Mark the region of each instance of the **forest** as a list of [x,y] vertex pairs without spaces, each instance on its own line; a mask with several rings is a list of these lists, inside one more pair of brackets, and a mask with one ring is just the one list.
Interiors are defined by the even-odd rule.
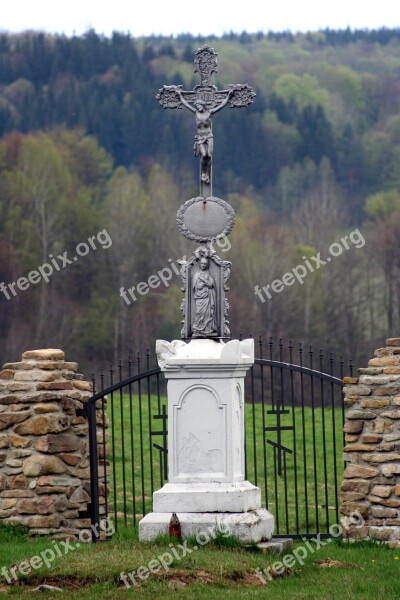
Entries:
[[[157,337],[169,340],[180,337],[181,281],[174,270],[170,280],[127,303],[119,291],[139,284],[194,250],[196,245],[181,237],[174,222],[177,209],[185,200],[198,195],[198,162],[193,155],[194,117],[187,111],[163,110],[154,97],[163,84],[175,84],[191,90],[198,81],[193,65],[194,51],[206,42],[218,52],[218,70],[213,82],[222,90],[235,83],[249,83],[258,95],[247,110],[223,110],[213,119],[214,149],[214,194],[230,202],[236,211],[236,223],[227,246],[216,249],[221,257],[232,262],[229,297],[231,334],[272,336],[324,348],[352,358],[359,367],[386,338],[400,335],[400,30],[349,30],[300,33],[245,33],[203,38],[193,36],[134,38],[121,32],[105,38],[92,30],[81,36],[48,35],[40,32],[0,35],[0,363],[17,360],[25,349],[44,347],[63,348],[69,360],[77,360],[85,373],[146,348],[153,350]],[[259,299],[255,289],[261,290],[300,265],[329,257],[299,282]],[[53,265],[50,278],[29,276],[45,264]],[[341,243],[355,230],[362,236],[364,244]],[[340,243],[343,250],[335,255],[329,249]],[[57,257],[70,256],[63,264]],[[100,238],[113,242],[101,245]]]

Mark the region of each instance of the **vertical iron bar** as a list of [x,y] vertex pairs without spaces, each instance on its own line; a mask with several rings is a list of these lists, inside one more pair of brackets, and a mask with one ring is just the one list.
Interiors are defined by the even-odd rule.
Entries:
[[[124,423],[123,401],[123,397],[122,386],[119,391],[120,409],[120,416],[121,438],[121,452],[122,462],[123,496],[123,505],[124,521],[125,527],[127,524],[127,509],[126,486],[126,476],[125,453]],[[122,363],[120,359],[118,368],[119,372],[119,380],[122,381],[123,380],[122,369]]]
[[[268,491],[267,468],[267,464],[266,441],[266,430],[265,432],[266,425],[265,402],[264,377],[263,365],[261,362],[260,366],[261,376],[261,391],[262,411],[262,415],[263,437],[262,436],[263,444],[263,452],[264,474],[264,483],[265,505],[268,510]],[[259,339],[260,359],[263,360],[263,355],[262,336],[260,336]]]
[[[114,406],[114,395],[111,391],[111,403],[112,437],[112,446],[113,468],[113,492],[114,514],[115,528],[117,532],[118,527],[117,512],[117,494],[116,471],[116,464],[115,433],[115,429]],[[110,385],[113,385],[113,367],[114,366],[110,365]]]
[[252,408],[252,418],[253,440],[253,456],[254,476],[254,480],[256,487],[258,482],[257,475],[257,455],[256,432],[256,421],[255,408],[254,385],[254,365],[250,369],[251,375],[251,386]]
[[[296,426],[295,406],[294,389],[294,385],[293,372],[291,368],[290,373],[291,401],[292,415],[293,439],[293,453],[294,475],[295,506],[296,534],[300,533],[299,530],[299,510],[298,491],[297,468],[297,449]],[[293,349],[292,342],[290,339],[289,344],[289,361],[292,366],[293,363]]]
[[[141,470],[141,479],[142,501],[142,514],[144,517],[146,513],[145,500],[145,490],[144,467],[144,457],[143,434],[143,425],[142,402],[141,379],[139,379],[138,382],[139,408],[140,439],[140,448]],[[138,352],[137,357],[138,373],[140,373],[140,355]]]
[[[304,377],[302,372],[300,372],[301,392],[301,399],[302,421],[302,436],[303,454],[304,484],[305,496],[305,500],[304,507],[305,505],[306,523],[306,532],[309,533],[309,524],[308,501],[308,492],[307,469],[307,455],[306,442],[305,417],[304,385]],[[299,345],[299,350],[300,366],[303,366],[303,350],[301,342]]]
[[276,455],[277,453],[277,449],[275,445],[273,445],[273,452],[274,474],[274,486],[275,504],[275,508],[276,530],[276,534],[280,534],[279,515],[279,511],[278,492],[277,469],[277,459]]
[[289,524],[288,503],[288,491],[287,480],[287,476],[286,451],[284,451],[283,453],[283,457],[284,479],[284,486],[285,508],[285,518],[286,530],[286,534],[289,534]]
[[[314,380],[313,374],[310,376],[311,390],[311,398],[312,420],[312,428],[313,450],[314,483],[315,514],[316,518],[316,531],[319,532],[319,520],[318,497],[318,471],[317,467],[316,444],[315,412]],[[313,351],[310,345],[309,356],[309,364],[311,371],[313,368]]]
[[[335,502],[335,511],[336,523],[339,523],[339,496],[338,492],[337,469],[337,461],[336,438],[336,420],[335,395],[335,391],[333,381],[330,385],[331,393],[332,424],[333,446],[334,473]],[[330,356],[330,374],[333,375],[333,357],[331,351]]]
[[[135,471],[135,461],[134,438],[134,428],[133,407],[133,403],[132,384],[130,383],[128,387],[129,391],[129,400],[130,422],[130,443],[131,465],[132,491],[132,498],[133,520],[133,525],[136,529],[136,494]],[[131,356],[129,356],[128,361],[128,376],[132,378],[132,365]]]
[[97,433],[96,412],[95,402],[87,402],[87,414],[89,429],[89,450],[90,470],[91,514],[92,536],[92,541],[97,542],[97,537],[96,533],[98,530],[100,520],[99,509],[99,496],[98,473]]
[[[327,459],[326,444],[326,433],[325,410],[324,387],[324,381],[320,378],[321,409],[322,421],[323,449],[323,457],[324,479],[325,505],[326,528],[326,532],[329,532],[329,509],[328,486]],[[323,371],[323,357],[322,350],[321,348],[319,359],[319,367],[321,374]]]

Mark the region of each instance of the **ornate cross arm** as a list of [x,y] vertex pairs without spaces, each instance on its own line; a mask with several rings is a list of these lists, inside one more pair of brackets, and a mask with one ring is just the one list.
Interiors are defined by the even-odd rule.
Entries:
[[[195,104],[197,100],[203,101],[206,105],[210,105],[212,114],[221,108],[220,106],[228,96],[228,103],[231,108],[235,108],[246,107],[250,105],[256,95],[252,88],[247,84],[235,84],[229,86],[229,90],[208,90],[184,91],[181,85],[177,86],[173,85],[168,86],[164,85],[159,91],[156,98],[164,109],[168,108],[173,109],[181,109],[184,105],[183,99],[190,105],[192,111],[195,112]],[[203,94],[207,94],[205,98]]]
[[212,116],[228,104],[232,108],[246,107],[252,103],[256,94],[248,84],[235,84],[224,90],[219,90],[210,81],[212,73],[217,71],[217,65],[216,54],[213,49],[205,45],[195,53],[195,70],[200,76],[200,84],[196,85],[192,91],[183,90],[181,85],[163,85],[156,97],[163,108],[180,109],[185,107],[195,114],[197,133],[195,137],[194,152],[196,157],[200,157],[200,197],[212,197],[212,159],[213,149]]

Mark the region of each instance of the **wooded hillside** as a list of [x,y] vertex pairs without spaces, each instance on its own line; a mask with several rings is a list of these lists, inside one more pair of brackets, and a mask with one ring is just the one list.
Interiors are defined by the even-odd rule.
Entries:
[[[376,31],[326,31],[304,34],[245,34],[203,39],[190,37],[134,39],[118,32],[108,39],[90,31],[82,37],[49,36],[42,34],[0,35],[0,283],[11,284],[66,251],[72,257],[77,246],[104,229],[112,241],[58,270],[48,279],[17,290],[17,294],[0,292],[0,362],[17,358],[27,347],[63,347],[71,358],[78,358],[85,369],[153,345],[156,337],[179,337],[180,278],[174,273],[170,283],[149,290],[128,305],[119,294],[121,286],[128,290],[191,251],[195,246],[180,236],[174,222],[178,205],[197,194],[197,161],[193,156],[194,118],[188,111],[163,111],[154,98],[162,84],[181,84],[188,90],[198,82],[193,72],[193,54],[206,41],[218,52],[219,70],[214,79],[219,88],[247,81],[258,93],[253,105],[245,110],[225,110],[214,117],[214,193],[232,203],[238,219],[230,239],[232,250],[219,253],[233,262],[230,298],[232,332],[261,332],[328,346],[361,361],[382,338],[400,334],[400,279],[400,29]],[[295,284],[260,300],[254,286],[266,286],[319,253],[326,259],[330,245],[358,229],[366,244],[342,249],[342,253]]]

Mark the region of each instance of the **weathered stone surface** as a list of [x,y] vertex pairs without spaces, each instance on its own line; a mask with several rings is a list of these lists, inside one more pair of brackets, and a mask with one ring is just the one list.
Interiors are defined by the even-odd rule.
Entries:
[[22,465],[22,460],[13,458],[8,458],[6,461],[6,465],[10,467],[21,467]]
[[394,529],[386,527],[370,527],[369,529],[369,533],[372,538],[378,540],[389,540],[389,539],[394,531]]
[[396,484],[395,489],[395,494],[398,496],[400,496],[400,483],[398,484]]
[[357,434],[345,434],[345,441],[346,443],[350,443],[355,442],[359,440],[359,435]]
[[52,403],[48,402],[50,403],[40,403],[34,406],[32,411],[36,414],[40,414],[54,412],[59,412],[60,408],[59,405]]
[[17,371],[14,376],[15,381],[29,381],[36,382],[53,381],[59,378],[59,374],[56,372],[48,372],[37,369],[34,369],[26,371]]
[[371,513],[373,517],[378,518],[385,518],[396,517],[398,512],[396,509],[383,507],[381,507],[375,506],[371,508]]
[[20,474],[12,478],[11,484],[11,488],[14,489],[28,489],[28,481],[24,474]]
[[364,500],[366,495],[362,493],[351,491],[347,492],[343,492],[342,495],[342,502],[355,502],[360,500]]
[[380,463],[394,461],[398,460],[400,458],[398,454],[390,453],[380,453],[374,452],[374,453],[363,455],[363,460],[367,462]]
[[32,440],[28,438],[19,436],[11,433],[10,437],[11,445],[17,448],[25,448],[27,447],[31,444]]
[[400,374],[400,367],[384,367],[383,369],[383,373],[386,374]]
[[90,497],[86,491],[84,490],[82,486],[79,486],[73,493],[69,499],[71,504],[77,503],[81,503],[90,502]]
[[371,493],[372,495],[379,496],[383,498],[388,498],[391,494],[393,489],[392,486],[382,485],[376,485],[372,487]]
[[80,381],[76,380],[73,382],[73,386],[78,390],[92,392],[92,385],[90,382],[84,381]]
[[343,378],[343,384],[346,385],[353,384],[357,384],[359,379],[358,377],[353,377],[347,376]]
[[11,425],[16,423],[20,423],[26,420],[31,415],[31,411],[24,411],[20,412],[6,412],[0,413],[0,430],[3,430],[7,428]]
[[369,428],[370,432],[380,433],[378,434],[384,433],[391,432],[393,428],[393,423],[390,421],[386,419],[379,417],[378,419],[369,423]]
[[347,444],[344,449],[344,452],[358,452],[363,451],[372,452],[376,449],[373,447],[365,444],[359,443],[350,443],[352,444]]
[[49,453],[72,452],[79,450],[81,443],[80,439],[75,435],[71,433],[61,433],[59,434],[49,434],[36,438],[34,444],[35,449],[41,452]]
[[359,379],[361,384],[372,386],[370,385],[379,386],[384,386],[389,384],[393,382],[398,382],[399,376],[392,374],[382,374],[380,375],[371,376],[367,375],[361,375]]
[[61,523],[62,518],[61,515],[54,515],[54,514],[50,516],[38,515],[31,516],[27,518],[25,523],[27,527],[32,528],[59,528]]
[[72,390],[73,386],[71,382],[69,381],[63,381],[57,382],[53,381],[55,382],[46,382],[38,384],[37,389],[40,390]]
[[24,475],[28,477],[33,477],[52,473],[57,474],[64,473],[66,470],[66,465],[56,456],[36,454],[29,457],[24,461],[22,468]]
[[2,434],[0,434],[0,449],[7,448],[9,447],[9,441],[8,434],[4,433]]
[[78,487],[81,483],[80,479],[66,476],[41,476],[37,481],[37,485],[61,486],[67,487],[71,486],[72,487]]
[[80,455],[70,454],[61,454],[60,457],[67,465],[72,466],[76,466],[81,461],[81,457]]
[[341,485],[341,489],[343,492],[347,492],[351,491],[361,493],[365,495],[368,493],[370,485],[370,481],[365,481],[360,479],[356,480],[350,479],[344,479]]
[[57,494],[61,493],[65,494],[67,493],[69,488],[68,488],[61,486],[36,486],[35,490],[36,494]]
[[59,414],[49,413],[51,414],[40,415],[33,417],[24,423],[15,427],[14,431],[18,434],[23,435],[29,434],[38,435],[49,433],[61,432],[69,428],[70,424],[69,417]]
[[34,497],[34,493],[30,490],[20,489],[7,489],[1,492],[0,493],[0,497],[3,498],[29,498]]
[[390,346],[391,347],[395,346],[396,347],[400,347],[400,338],[387,338],[386,341],[386,346]]
[[0,472],[0,492],[1,492],[7,488],[8,486],[9,488],[9,480],[5,474],[1,474]]
[[383,400],[375,399],[372,399],[368,400],[362,400],[360,404],[362,408],[383,408],[388,406],[390,402],[387,399]]
[[27,360],[31,359],[38,360],[47,360],[56,361],[60,360],[64,361],[65,355],[63,351],[59,349],[40,349],[38,350],[33,350],[27,351],[22,354],[22,358]]
[[378,414],[371,411],[361,410],[349,410],[346,416],[348,418],[346,419],[355,420],[360,420],[362,419],[367,420],[371,420],[376,418]]
[[359,502],[343,502],[341,507],[341,511],[344,515],[349,516],[353,514],[358,511],[364,519],[368,516],[369,503],[363,502],[357,501]]
[[[348,464],[344,472],[344,478],[357,478],[368,479],[379,475],[379,469],[360,465],[352,464]],[[400,468],[400,463],[399,466]]]
[[378,443],[382,441],[383,437],[384,436],[376,434],[370,433],[366,433],[361,435],[360,440],[363,443]]
[[400,419],[400,410],[392,410],[394,411],[389,411],[382,413],[381,412],[382,417],[387,417],[391,419],[396,419],[394,420]]
[[353,420],[351,421],[346,421],[343,430],[346,433],[360,433],[363,429],[364,425],[364,421],[362,420]]
[[387,477],[391,477],[395,474],[400,474],[400,462],[396,463],[398,464],[393,464],[383,465],[381,469],[382,474]]
[[386,507],[395,508],[400,508],[400,499],[394,498],[395,499],[390,498],[384,499],[385,498],[380,498],[376,496],[369,496],[368,498],[370,502],[372,502],[376,504],[379,504]]
[[19,502],[18,509],[21,514],[27,513],[30,514],[43,515],[62,511],[67,508],[68,502],[64,496],[51,495],[47,496],[42,496],[38,498],[23,499]]
[[368,365],[371,367],[379,367],[394,366],[398,366],[400,363],[400,357],[390,356],[392,357],[379,357],[371,359],[369,361]]
[[352,395],[365,396],[370,395],[371,391],[371,387],[365,385],[361,385],[359,384],[357,385],[348,385],[344,387],[344,391],[346,395],[350,396]]
[[372,375],[376,375],[380,374],[385,371],[384,370],[383,368],[375,367],[370,367],[366,368],[359,368],[358,371],[359,374]]
[[31,383],[17,382],[7,383],[7,387],[10,392],[16,391],[19,392],[24,391],[28,391],[32,389],[32,385]]
[[394,394],[399,393],[400,389],[400,385],[397,383],[391,383],[386,385],[377,387],[374,392],[374,395],[379,396],[390,396]]
[[10,369],[2,369],[4,370],[0,370],[0,379],[6,380],[10,380],[14,378],[15,371]]

